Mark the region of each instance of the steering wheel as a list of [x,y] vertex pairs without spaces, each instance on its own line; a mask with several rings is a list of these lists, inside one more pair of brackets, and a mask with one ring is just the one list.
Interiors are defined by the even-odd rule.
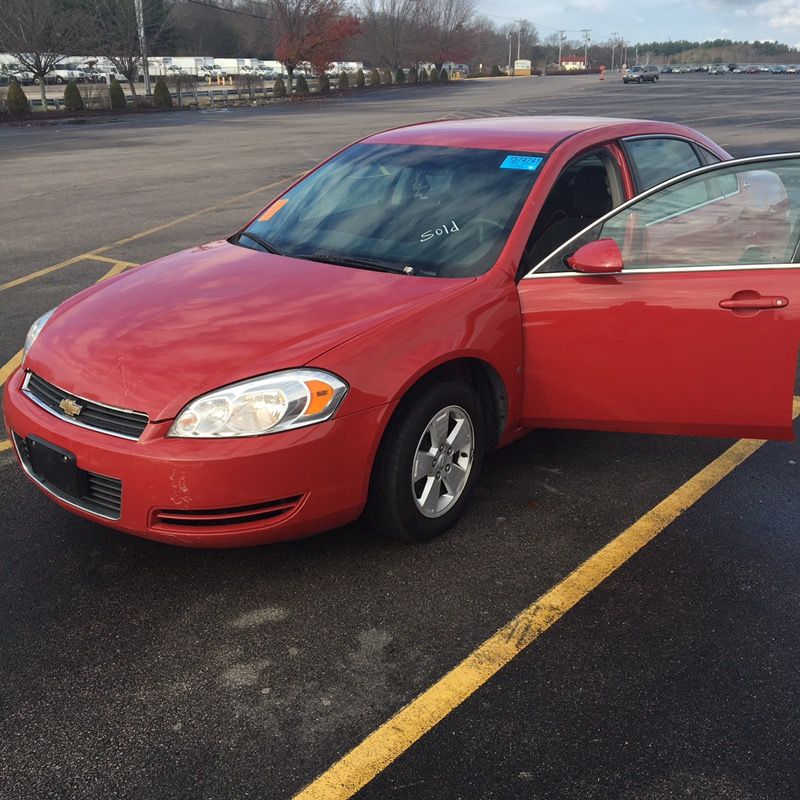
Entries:
[[477,234],[480,244],[487,244],[487,238],[484,225],[485,226],[493,227],[502,233],[506,232],[504,226],[494,220],[483,218],[477,218],[471,221],[473,223],[477,223],[480,227]]
[[[482,254],[489,252],[497,237],[488,235],[490,228],[494,228],[502,234],[506,233],[503,225],[493,220],[485,218],[475,218],[467,224],[471,226],[477,222],[477,227],[466,228],[467,222],[462,230],[469,230],[472,235],[459,239],[453,239],[451,234],[452,242],[448,245],[450,261],[457,262],[460,255],[468,255],[472,258],[476,257],[476,252],[483,248]],[[440,277],[462,277],[460,269],[449,264],[445,264],[439,268],[438,273]],[[475,245],[475,237],[479,241]]]

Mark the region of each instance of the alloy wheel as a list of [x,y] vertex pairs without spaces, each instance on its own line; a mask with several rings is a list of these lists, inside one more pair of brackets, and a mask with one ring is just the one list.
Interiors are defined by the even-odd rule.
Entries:
[[417,445],[413,461],[412,474],[412,491],[417,508],[424,517],[435,518],[444,515],[455,505],[466,487],[473,462],[475,434],[472,419],[461,406],[450,405],[437,412],[427,425]]

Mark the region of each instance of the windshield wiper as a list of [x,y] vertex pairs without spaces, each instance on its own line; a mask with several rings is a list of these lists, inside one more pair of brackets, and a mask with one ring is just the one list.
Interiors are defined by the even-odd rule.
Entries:
[[247,230],[244,230],[239,233],[238,238],[246,237],[260,246],[269,253],[278,255],[282,255],[281,251],[265,239]]
[[336,254],[320,253],[312,253],[310,254],[291,254],[291,257],[319,262],[392,273],[396,273],[414,275],[414,268],[408,265],[374,259],[344,256]]

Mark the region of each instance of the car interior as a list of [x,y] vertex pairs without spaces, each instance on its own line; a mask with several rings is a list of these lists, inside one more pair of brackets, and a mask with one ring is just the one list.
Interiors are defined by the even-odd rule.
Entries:
[[517,277],[520,278],[566,241],[620,204],[624,199],[620,176],[615,162],[606,151],[596,151],[580,157],[567,166],[557,180],[544,204],[532,231],[522,257]]

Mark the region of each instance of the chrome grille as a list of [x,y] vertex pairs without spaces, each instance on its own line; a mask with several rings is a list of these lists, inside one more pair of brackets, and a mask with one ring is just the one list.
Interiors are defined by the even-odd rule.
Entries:
[[[89,400],[65,391],[51,384],[32,372],[28,372],[23,387],[23,392],[40,406],[62,419],[73,424],[133,440],[139,439],[148,422],[148,418],[146,414],[113,407]],[[63,411],[59,403],[65,400],[71,400],[76,402],[82,407],[79,416],[70,416]]]

